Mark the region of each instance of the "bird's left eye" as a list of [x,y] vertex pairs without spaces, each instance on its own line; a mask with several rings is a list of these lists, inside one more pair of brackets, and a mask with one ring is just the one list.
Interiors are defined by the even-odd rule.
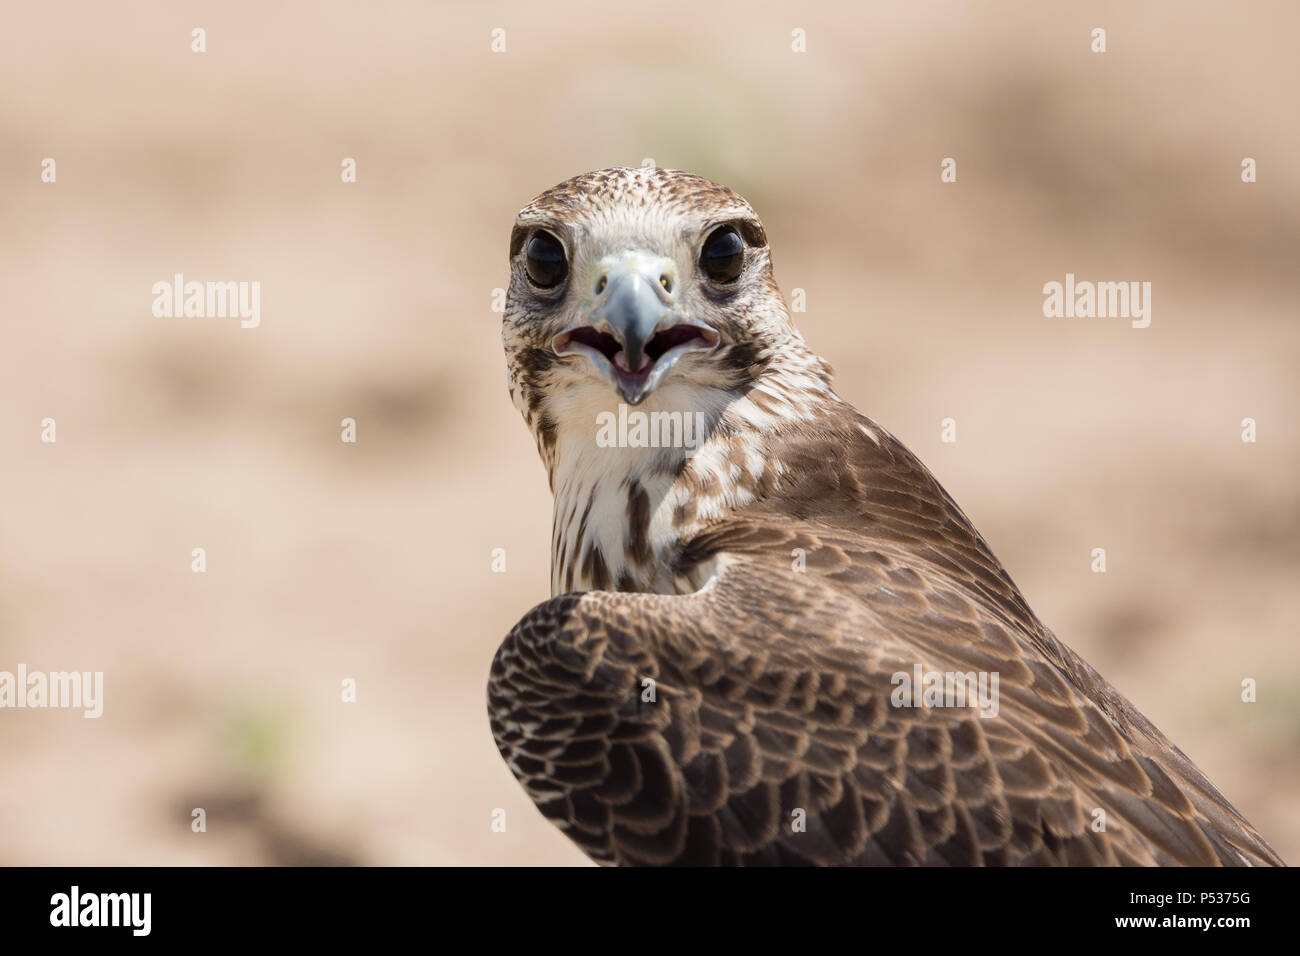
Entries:
[[709,279],[717,283],[726,283],[735,280],[742,270],[744,254],[744,243],[734,228],[730,226],[723,226],[713,231],[705,242],[701,251],[700,266]]
[[563,246],[554,236],[546,232],[538,232],[528,241],[525,258],[526,270],[531,281],[540,288],[552,288],[559,285],[567,276],[568,267]]

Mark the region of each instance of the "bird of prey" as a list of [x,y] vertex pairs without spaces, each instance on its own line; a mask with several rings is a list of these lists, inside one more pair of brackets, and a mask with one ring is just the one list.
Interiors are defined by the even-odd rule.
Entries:
[[[534,437],[553,491],[552,597],[524,615],[493,659],[487,690],[491,730],[504,760],[543,814],[598,863],[623,865],[1281,865],[1279,857],[1190,760],[1126,699],[1041,623],[969,520],[921,462],[889,433],[835,395],[828,365],[804,344],[774,279],[765,228],[749,204],[732,190],[692,174],[660,168],[614,168],[578,176],[543,193],[520,212],[509,243],[511,278],[502,328],[511,394]],[[995,707],[975,706],[975,684],[996,690]]]

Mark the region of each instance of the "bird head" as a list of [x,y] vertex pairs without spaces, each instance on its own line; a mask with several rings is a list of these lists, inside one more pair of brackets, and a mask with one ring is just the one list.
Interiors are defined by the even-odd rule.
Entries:
[[574,417],[617,404],[678,411],[715,410],[756,383],[769,369],[808,356],[774,280],[765,229],[749,203],[731,190],[688,172],[649,167],[608,169],[579,176],[542,193],[520,212],[510,238],[511,280],[505,308],[503,334],[513,399],[538,436]]

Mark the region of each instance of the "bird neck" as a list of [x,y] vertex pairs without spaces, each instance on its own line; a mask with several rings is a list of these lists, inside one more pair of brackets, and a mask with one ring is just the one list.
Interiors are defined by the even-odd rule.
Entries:
[[764,440],[772,429],[815,416],[834,398],[825,364],[812,355],[814,362],[769,366],[756,380],[736,389],[705,388],[685,382],[668,382],[638,407],[618,406],[563,415],[547,463],[554,495],[552,550],[552,595],[591,589],[669,593],[693,592],[703,583],[675,575],[673,557],[680,545],[708,525],[772,493],[781,480],[781,463],[770,460]]

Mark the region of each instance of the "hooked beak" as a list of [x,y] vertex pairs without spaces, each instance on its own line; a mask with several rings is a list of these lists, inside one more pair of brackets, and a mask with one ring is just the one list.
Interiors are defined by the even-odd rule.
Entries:
[[685,317],[674,297],[675,271],[671,260],[634,252],[598,267],[594,291],[594,306],[587,315],[554,337],[551,346],[558,356],[582,351],[629,404],[637,405],[656,389],[681,356],[689,351],[708,351],[717,346],[721,336],[707,324]]

